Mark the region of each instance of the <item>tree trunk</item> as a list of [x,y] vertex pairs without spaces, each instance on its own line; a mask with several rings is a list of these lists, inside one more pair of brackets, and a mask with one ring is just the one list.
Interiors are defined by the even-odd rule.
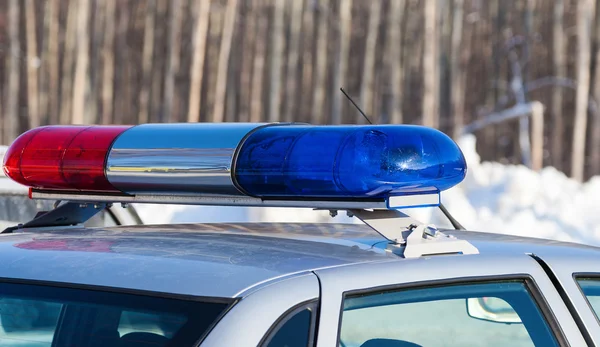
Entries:
[[343,119],[342,115],[343,111],[342,102],[343,95],[339,90],[340,87],[346,87],[347,68],[349,59],[349,53],[351,33],[352,29],[351,24],[351,18],[352,0],[341,0],[340,7],[339,36],[339,50],[337,56],[337,69],[335,70],[333,90],[332,93],[333,102],[332,109],[332,115],[331,124],[341,124]]
[[172,122],[175,118],[173,107],[175,97],[175,78],[179,70],[180,54],[180,36],[182,21],[182,5],[181,0],[170,0],[170,10],[169,31],[167,47],[167,58],[166,71],[164,79],[164,92],[163,111],[159,120],[166,122]]
[[254,63],[252,77],[252,89],[250,119],[251,122],[258,122],[263,120],[263,90],[264,70],[267,48],[264,38],[267,34],[268,26],[268,17],[264,14],[264,10],[268,7],[268,3],[265,1],[261,1],[256,4],[256,11],[258,18],[257,37],[254,58]]
[[437,49],[438,40],[437,19],[437,0],[425,0],[424,42],[423,67],[424,83],[423,98],[423,125],[431,127],[438,127],[439,121],[439,114],[438,110],[439,102],[438,70]]
[[[381,1],[371,1],[370,11],[368,27],[367,31],[364,58],[360,97],[360,106],[369,117],[376,117],[376,113],[373,107],[373,92],[375,88],[374,83],[376,68],[375,64],[376,58],[376,54],[377,42],[379,31],[381,12]],[[364,123],[365,119],[361,115],[357,114],[358,119],[358,123]],[[374,118],[370,119],[374,122]]]
[[[564,155],[563,150],[564,132],[563,113],[562,109],[563,105],[563,92],[561,86],[554,86],[552,93],[552,102],[551,106],[552,120],[552,130],[551,151],[552,165],[559,169],[563,168]],[[558,78],[566,78],[566,45],[564,29],[564,10],[565,0],[554,0],[552,29],[553,27],[553,64],[554,75]]]
[[269,121],[274,122],[280,120],[281,100],[281,91],[282,69],[284,58],[285,41],[284,31],[285,1],[274,1],[274,15],[273,25],[271,29],[271,36],[272,46],[270,64],[270,78],[269,101]]
[[298,112],[297,103],[298,99],[297,86],[300,84],[298,78],[298,66],[300,51],[302,20],[303,0],[297,0],[292,2],[290,26],[290,38],[286,77],[286,95],[285,100],[286,104],[285,113],[283,119],[288,122],[293,121],[299,121],[300,112]]
[[8,31],[10,50],[7,56],[6,69],[8,78],[6,92],[6,109],[4,113],[4,134],[3,143],[7,144],[11,142],[16,138],[18,131],[19,107],[18,109],[19,97],[19,74],[20,58],[19,35],[19,0],[10,0],[8,11]]
[[453,18],[451,42],[450,73],[451,85],[450,89],[451,109],[451,119],[453,119],[454,129],[454,138],[457,139],[460,135],[465,122],[464,116],[465,108],[464,104],[465,98],[465,72],[463,69],[465,61],[465,52],[462,41],[463,35],[464,9],[464,0],[454,0],[453,12]]
[[60,68],[59,61],[59,37],[60,25],[59,21],[60,7],[60,2],[57,0],[48,0],[46,4],[47,8],[48,26],[46,47],[48,52],[45,55],[45,60],[47,61],[48,79],[46,94],[48,107],[47,108],[48,124],[58,124],[60,119],[59,116],[60,112],[59,95],[60,90],[59,83]]
[[317,33],[314,35],[317,41],[316,54],[316,72],[314,89],[313,104],[311,115],[312,123],[315,124],[321,124],[326,122],[324,111],[325,90],[326,84],[328,52],[328,26],[330,18],[329,0],[324,0],[319,2],[320,10],[319,12]]
[[88,29],[87,25],[89,17],[89,0],[77,0],[77,55],[73,94],[73,101],[72,124],[85,124],[87,118],[86,116],[85,101],[87,85],[88,56],[89,42]]
[[34,128],[39,126],[40,122],[38,84],[38,71],[41,61],[37,51],[36,18],[34,0],[26,0],[25,4],[26,26],[26,33],[27,57],[26,61],[27,71],[27,85],[28,95],[27,102],[29,115],[29,127]]
[[114,56],[115,22],[115,11],[116,1],[107,1],[102,3],[104,4],[105,34],[102,51],[103,64],[102,101],[102,124],[112,124],[113,114],[114,76]]
[[212,122],[222,122],[225,118],[225,107],[227,87],[229,62],[232,43],[234,32],[236,17],[238,0],[228,0],[225,15],[221,40],[217,73],[217,78],[215,90],[215,100],[212,118],[213,116]]
[[146,12],[144,24],[144,38],[142,56],[142,83],[139,96],[139,106],[138,123],[141,124],[148,123],[150,116],[150,97],[152,90],[152,72],[154,51],[155,31],[155,15],[157,7],[156,4],[156,0],[148,0],[146,4]]
[[101,122],[99,111],[101,108],[101,98],[98,96],[101,94],[102,70],[101,64],[102,44],[104,37],[105,13],[102,9],[102,4],[97,0],[92,0],[91,17],[92,24],[90,57],[89,66],[89,88],[86,99],[86,112],[88,115],[87,123],[94,124]]
[[211,0],[197,0],[194,2],[195,14],[195,28],[193,36],[193,57],[190,74],[191,78],[188,110],[188,114],[187,118],[188,122],[199,122],[201,105],[203,75],[206,50],[207,37],[209,25],[210,5]]
[[[591,176],[600,174],[600,111],[596,103],[591,119],[590,150],[590,160],[591,164],[590,171]],[[594,90],[593,94],[595,102],[598,103],[600,99],[600,8],[596,8],[595,50],[596,48],[595,57],[595,63]]]
[[315,2],[312,0],[305,0],[305,7],[303,15],[302,46],[302,80],[299,110],[300,110],[302,117],[302,121],[309,121],[313,119],[311,113],[313,82],[313,51],[315,39],[314,34],[314,6]]
[[590,57],[591,35],[591,28],[594,10],[594,3],[590,0],[580,0],[577,4],[577,40],[578,44],[577,55],[577,82],[575,120],[573,132],[572,159],[571,176],[575,179],[581,182],[584,178],[585,160],[585,151],[587,120],[587,110],[589,101],[590,73]]
[[77,17],[77,6],[70,4],[67,7],[67,20],[65,32],[64,56],[63,58],[62,73],[60,78],[62,83],[61,92],[61,101],[60,124],[67,124],[71,122],[72,108],[72,97],[73,73],[73,69],[75,58],[76,31]]
[[386,64],[391,87],[390,109],[391,115],[390,119],[392,124],[401,124],[403,121],[402,106],[403,108],[403,74],[402,53],[403,46],[402,34],[403,20],[405,5],[405,0],[390,1],[390,7],[388,15],[386,49],[384,57]]
[[239,89],[240,97],[239,116],[238,118],[240,122],[246,122],[250,121],[250,106],[252,102],[251,98],[252,80],[252,71],[255,55],[255,43],[257,39],[257,18],[260,12],[256,11],[256,6],[255,1],[247,1],[243,2],[245,7],[244,18],[243,42],[243,52],[244,58],[241,63],[240,91]]

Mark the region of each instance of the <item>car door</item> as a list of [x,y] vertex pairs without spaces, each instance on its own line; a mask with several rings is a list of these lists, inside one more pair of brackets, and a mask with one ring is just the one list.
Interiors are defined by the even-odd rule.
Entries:
[[[317,336],[317,347],[393,347],[446,346],[584,346],[586,342],[561,297],[542,268],[533,258],[524,254],[511,256],[489,255],[475,255],[441,256],[365,264],[320,270],[316,272],[321,282],[321,306]],[[511,324],[492,319],[482,319],[480,315],[469,311],[468,300],[487,300],[491,298],[518,312],[518,322]]]
[[305,273],[276,281],[272,283],[263,284],[240,293],[238,301],[222,318],[201,344],[202,347],[240,346],[281,347],[302,347],[313,346],[316,315],[318,311],[319,283],[317,277],[312,273]]
[[600,253],[596,249],[574,248],[563,248],[558,251],[554,249],[541,249],[537,251],[535,257],[546,269],[549,274],[553,276],[559,290],[576,321],[587,340],[589,345],[600,346],[600,325],[599,321],[600,313]]

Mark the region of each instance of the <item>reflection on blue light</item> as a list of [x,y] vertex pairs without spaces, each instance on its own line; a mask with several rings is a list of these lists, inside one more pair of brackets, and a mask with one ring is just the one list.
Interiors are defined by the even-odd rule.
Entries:
[[466,174],[466,164],[462,153],[454,141],[444,134],[434,129],[419,126],[397,125],[355,126],[324,126],[292,125],[288,126],[269,126],[257,130],[248,137],[240,149],[236,164],[235,177],[239,186],[252,195],[260,197],[292,197],[297,196],[331,198],[341,197],[366,198],[380,198],[388,196],[443,191],[461,182]]

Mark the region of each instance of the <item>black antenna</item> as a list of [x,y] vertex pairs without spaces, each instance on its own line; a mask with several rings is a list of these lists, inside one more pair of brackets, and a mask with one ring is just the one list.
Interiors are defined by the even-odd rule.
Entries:
[[[445,207],[441,202],[438,207],[456,230],[465,230],[465,229],[450,213]],[[345,91],[342,87],[340,90],[361,114],[367,121],[369,124],[373,124],[366,114],[361,109]]]
[[362,111],[362,110],[353,100],[345,91],[343,88],[340,88],[340,90],[346,97],[354,106],[361,114],[366,120],[369,124],[373,124],[366,114]]

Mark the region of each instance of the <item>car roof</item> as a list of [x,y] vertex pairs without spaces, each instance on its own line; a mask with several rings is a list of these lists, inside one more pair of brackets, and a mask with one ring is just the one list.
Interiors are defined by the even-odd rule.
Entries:
[[[355,224],[307,224],[245,223],[239,224],[194,224],[139,226],[107,228],[70,228],[21,232],[0,235],[0,278],[76,284],[205,297],[238,297],[252,288],[293,275],[323,268],[376,261],[398,261],[403,259],[384,250],[387,241],[365,225]],[[528,253],[543,248],[559,252],[580,252],[598,254],[599,248],[547,240],[473,232],[451,231],[452,235],[469,240],[483,253]]]

